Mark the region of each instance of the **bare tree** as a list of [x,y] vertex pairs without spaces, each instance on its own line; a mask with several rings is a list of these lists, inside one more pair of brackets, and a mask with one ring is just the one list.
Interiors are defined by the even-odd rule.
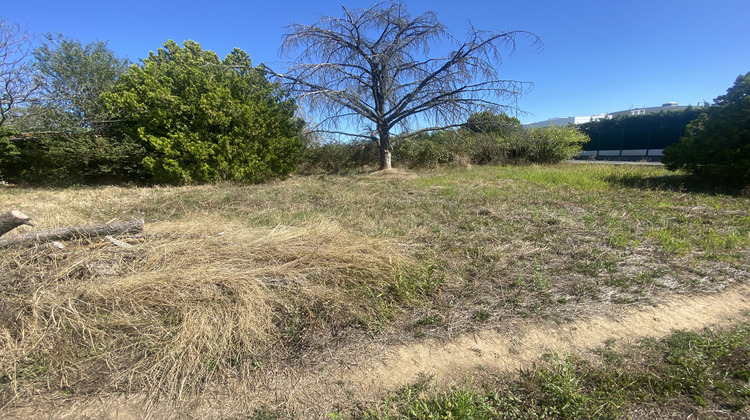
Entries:
[[[433,11],[411,17],[402,2],[378,3],[367,10],[351,10],[344,8],[342,18],[323,17],[314,25],[292,24],[284,38],[281,50],[286,55],[299,51],[295,61],[284,74],[265,68],[282,82],[290,92],[309,105],[310,110],[320,112],[322,131],[371,139],[379,143],[380,169],[389,169],[391,165],[391,137],[394,127],[400,127],[402,137],[457,126],[459,121],[480,110],[505,112],[516,107],[517,99],[531,85],[520,81],[500,79],[498,69],[504,58],[515,50],[517,38],[526,36],[535,47],[542,44],[536,35],[523,31],[489,32],[471,28],[466,41],[460,42],[451,35]],[[450,51],[447,55],[431,57],[430,51],[446,42]],[[408,130],[415,122],[427,123],[426,128]]]
[[9,24],[4,19],[0,19],[0,128],[7,121],[14,108],[28,101],[38,86],[33,79],[31,69],[26,63],[31,50],[31,40],[29,34],[17,24]]

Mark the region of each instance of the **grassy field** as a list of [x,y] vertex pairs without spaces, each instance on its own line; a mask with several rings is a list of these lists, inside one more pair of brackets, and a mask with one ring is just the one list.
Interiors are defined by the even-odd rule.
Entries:
[[[506,327],[531,320],[551,320],[560,324],[602,313],[610,306],[655,303],[669,294],[716,291],[750,278],[750,200],[740,192],[711,189],[657,167],[570,164],[553,166],[446,168],[428,172],[393,172],[298,177],[258,186],[229,184],[176,187],[80,187],[56,190],[15,188],[0,189],[0,211],[19,210],[34,218],[40,229],[144,218],[145,234],[125,239],[135,246],[123,249],[99,240],[68,243],[64,251],[55,248],[7,249],[0,254],[0,408],[27,404],[41,393],[72,399],[133,391],[146,392],[151,398],[177,401],[237,375],[250,379],[270,366],[306,363],[345,344],[356,347],[357,340],[376,337],[386,343],[450,337],[473,331]],[[576,359],[555,360],[551,369],[580,369]],[[622,398],[638,398],[628,391]]]

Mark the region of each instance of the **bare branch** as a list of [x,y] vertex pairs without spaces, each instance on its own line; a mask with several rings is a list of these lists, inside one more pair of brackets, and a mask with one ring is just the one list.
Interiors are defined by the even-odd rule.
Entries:
[[[449,34],[432,11],[412,18],[402,2],[390,1],[362,10],[343,9],[342,18],[324,17],[313,25],[293,24],[284,39],[281,51],[286,54],[297,53],[295,62],[284,75],[263,67],[275,77],[294,95],[310,109],[323,117],[321,124],[335,125],[346,119],[356,123],[370,121],[379,135],[382,168],[384,155],[390,152],[391,129],[422,119],[431,122],[432,128],[419,130],[423,132],[455,127],[473,113],[483,110],[515,110],[518,97],[530,88],[531,83],[501,78],[498,71],[504,59],[514,52],[519,38],[529,39],[532,45],[541,45],[537,35],[522,31],[486,32],[471,27],[466,41],[461,42]],[[441,57],[429,55],[432,48],[450,46],[451,52]],[[355,137],[368,137],[360,134],[349,134]],[[344,107],[352,112],[342,114]]]
[[27,63],[31,47],[31,39],[27,31],[21,29],[18,24],[10,24],[0,18],[0,128],[6,123],[13,109],[27,102],[38,88],[38,84],[33,80],[31,67]]

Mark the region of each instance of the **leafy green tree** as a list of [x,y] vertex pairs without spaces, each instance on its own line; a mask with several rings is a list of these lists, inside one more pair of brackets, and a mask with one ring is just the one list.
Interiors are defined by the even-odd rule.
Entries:
[[663,161],[670,170],[683,169],[697,176],[739,186],[750,185],[750,71],[746,74],[739,76],[732,87],[728,89],[726,94],[716,98],[713,104],[688,125],[685,135],[680,142],[665,149]]
[[494,133],[501,134],[522,128],[519,118],[511,117],[504,113],[496,114],[491,111],[484,111],[471,115],[463,127],[475,133]]
[[87,132],[100,129],[107,119],[103,112],[100,95],[112,89],[120,76],[127,72],[129,65],[128,60],[116,57],[113,51],[107,48],[107,42],[95,41],[84,46],[80,41],[63,37],[62,35],[47,34],[43,43],[33,53],[40,89],[37,100],[22,113],[20,119],[14,122],[15,127],[24,131],[41,131],[58,133]]
[[203,50],[197,42],[185,41],[182,46],[170,40],[144,60],[142,66],[133,65],[114,91],[104,95],[108,107],[119,114],[121,120],[117,127],[120,134],[138,141],[147,149],[143,164],[154,182],[182,183],[227,180],[259,182],[295,171],[294,158],[299,149],[299,139],[302,123],[294,117],[296,106],[277,86],[266,79],[264,72],[252,67],[250,57],[243,50],[235,49],[222,62],[214,52]]
[[129,61],[117,58],[104,42],[95,41],[84,46],[80,41],[48,33],[41,46],[33,52],[35,79],[39,87],[31,102],[18,109],[9,121],[9,126],[17,133],[25,133],[12,145],[14,154],[5,159],[3,171],[7,179],[17,182],[36,184],[66,184],[139,179],[143,148],[137,143],[109,137],[109,117],[103,110],[101,98],[102,93],[112,89],[119,77],[127,71]]

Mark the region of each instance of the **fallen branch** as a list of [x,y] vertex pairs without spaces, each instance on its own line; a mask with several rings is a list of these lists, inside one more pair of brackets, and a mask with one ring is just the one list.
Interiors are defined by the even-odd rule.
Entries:
[[20,226],[24,225],[35,226],[34,222],[31,222],[31,218],[20,212],[21,211],[13,210],[5,214],[0,215],[0,236]]
[[97,237],[110,235],[129,234],[139,233],[143,231],[144,222],[141,218],[133,221],[117,223],[86,226],[66,227],[53,229],[45,231],[31,232],[21,234],[9,237],[0,238],[0,248],[46,242]]

